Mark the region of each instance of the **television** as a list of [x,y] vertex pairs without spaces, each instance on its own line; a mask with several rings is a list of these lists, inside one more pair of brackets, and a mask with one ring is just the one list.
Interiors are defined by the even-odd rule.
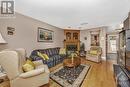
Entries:
[[128,76],[130,79],[130,29],[128,29],[121,31],[119,34],[119,54],[118,58],[119,56],[118,61],[119,65],[121,65],[121,66],[124,71]]

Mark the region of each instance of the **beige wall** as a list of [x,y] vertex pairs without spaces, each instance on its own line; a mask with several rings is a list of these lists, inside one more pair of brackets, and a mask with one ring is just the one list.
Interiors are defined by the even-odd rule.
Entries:
[[[41,49],[57,47],[63,47],[64,31],[61,29],[56,27],[40,21],[34,19],[20,14],[18,13],[16,13],[16,18],[14,18],[0,19],[0,31],[2,34],[4,38],[7,42],[8,44],[5,45],[5,44],[0,45],[0,50],[7,48],[21,48],[21,47],[26,49],[29,56],[30,54],[30,52],[35,49]],[[54,31],[54,41],[53,43],[37,42],[37,33],[38,27],[40,27],[52,30]],[[7,27],[11,27],[15,28],[15,30],[14,35],[7,35]]]
[[[80,33],[81,36],[80,37],[81,42],[85,43],[85,50],[87,51],[88,50],[90,49],[91,46],[90,45],[91,44],[91,34],[90,34],[90,31],[100,30],[100,46],[102,48],[102,52],[103,52],[102,57],[103,59],[106,59],[106,32],[107,32],[107,27],[99,27],[99,28],[93,28],[93,29],[83,30]],[[87,37],[87,40],[84,39],[84,37]],[[103,38],[102,37],[103,37]],[[101,39],[102,38],[102,39]]]

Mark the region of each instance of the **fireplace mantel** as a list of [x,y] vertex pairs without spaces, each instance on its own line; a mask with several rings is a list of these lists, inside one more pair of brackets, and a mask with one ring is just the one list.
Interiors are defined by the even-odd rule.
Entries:
[[[70,51],[78,51],[79,53],[80,49],[80,30],[64,30],[65,39],[64,40],[64,47],[69,50]],[[71,48],[73,49],[71,50],[72,49],[68,49],[68,47]],[[73,47],[71,47],[71,46],[72,46]],[[69,47],[69,46],[70,46],[70,47]]]

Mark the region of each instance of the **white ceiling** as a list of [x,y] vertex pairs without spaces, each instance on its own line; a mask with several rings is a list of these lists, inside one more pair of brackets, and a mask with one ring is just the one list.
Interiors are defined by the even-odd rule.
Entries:
[[102,26],[116,25],[122,23],[125,18],[127,17],[128,13],[130,10],[130,0],[15,0],[16,10],[16,11],[25,15],[30,16],[37,19],[55,26],[62,28],[68,28],[66,27],[76,28],[83,27],[80,29],[85,29],[97,27]]

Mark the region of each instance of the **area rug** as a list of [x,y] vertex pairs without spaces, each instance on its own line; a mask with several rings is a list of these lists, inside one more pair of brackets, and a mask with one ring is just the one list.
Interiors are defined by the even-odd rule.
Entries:
[[74,68],[70,68],[61,66],[61,67],[52,72],[51,71],[50,78],[60,85],[64,87],[79,87],[83,81],[88,71],[89,71],[90,65],[80,64],[82,65],[77,66],[79,67]]

